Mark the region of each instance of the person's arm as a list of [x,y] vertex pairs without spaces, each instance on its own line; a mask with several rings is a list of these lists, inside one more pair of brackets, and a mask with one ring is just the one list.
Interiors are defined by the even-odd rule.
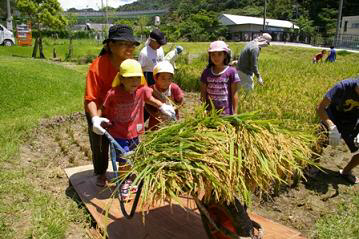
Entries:
[[171,105],[164,103],[157,99],[152,95],[152,89],[146,86],[142,89],[145,91],[145,95],[144,99],[145,103],[146,103],[155,107],[159,109],[163,114],[168,116],[169,118],[174,119],[176,118],[176,114],[174,109]]
[[204,103],[206,102],[207,96],[207,84],[206,84],[202,82],[200,84],[201,97],[201,101]]
[[321,101],[318,106],[317,109],[317,113],[319,117],[322,121],[329,129],[336,125],[330,120],[330,119],[326,111],[326,108],[330,105],[331,101],[328,97],[325,96]]
[[90,114],[91,118],[95,116],[99,116],[97,106],[95,102],[93,101],[86,101],[85,105],[86,109],[86,111]]
[[150,96],[150,98],[144,102],[146,103],[153,106],[157,108],[159,108],[165,103],[163,103],[159,100],[152,96]]
[[238,113],[238,97],[237,90],[239,83],[237,82],[231,84],[231,95],[233,107],[233,113],[236,114]]
[[258,78],[260,78],[260,75],[258,67],[258,60],[259,52],[259,48],[255,48],[251,50],[251,60],[250,58],[252,70],[253,71],[255,76]]

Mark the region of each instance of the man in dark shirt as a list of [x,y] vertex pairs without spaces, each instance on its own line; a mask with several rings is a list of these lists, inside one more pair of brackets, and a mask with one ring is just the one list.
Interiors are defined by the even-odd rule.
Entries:
[[352,175],[352,169],[359,165],[359,125],[358,121],[359,117],[359,77],[351,79],[348,79],[341,81],[334,86],[327,92],[317,108],[317,112],[322,122],[327,128],[329,132],[329,144],[333,146],[338,145],[341,137],[342,137],[353,155],[349,163],[345,166],[343,170],[340,170],[340,174],[348,181],[353,184],[359,183],[359,178]]

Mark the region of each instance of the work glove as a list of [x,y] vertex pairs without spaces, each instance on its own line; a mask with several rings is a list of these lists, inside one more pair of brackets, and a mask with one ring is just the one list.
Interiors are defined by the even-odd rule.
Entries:
[[261,76],[259,76],[258,78],[258,82],[261,86],[262,85],[264,84],[263,80]]
[[329,128],[329,144],[332,146],[336,146],[338,145],[340,141],[341,135],[338,130],[336,126],[337,125],[334,125]]
[[354,139],[354,143],[356,147],[359,147],[359,133]]
[[101,126],[101,123],[107,123],[111,122],[106,118],[97,116],[95,116],[91,118],[93,126],[92,128],[93,132],[99,135],[103,135],[105,133],[105,129]]
[[159,108],[160,111],[165,115],[172,119],[176,119],[176,114],[174,108],[170,105],[166,104],[162,104]]

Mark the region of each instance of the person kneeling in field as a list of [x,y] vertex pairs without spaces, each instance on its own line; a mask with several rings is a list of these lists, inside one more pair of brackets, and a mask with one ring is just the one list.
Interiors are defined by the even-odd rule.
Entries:
[[[120,64],[119,71],[112,84],[112,89],[109,90],[106,96],[103,104],[99,110],[98,114],[108,119],[110,123],[108,130],[109,132],[122,147],[127,152],[131,151],[138,145],[139,141],[138,135],[144,133],[144,120],[143,116],[144,106],[145,103],[150,104],[159,109],[161,112],[169,117],[175,117],[175,112],[172,106],[161,102],[152,96],[152,89],[146,85],[142,70],[140,63],[132,59],[127,59]],[[133,178],[129,176],[121,186],[121,195],[123,200],[128,199]],[[116,159],[119,161],[119,175],[121,179],[126,174],[130,168],[125,159],[120,158]],[[99,131],[103,132],[105,131],[101,126],[97,126]]]
[[318,63],[323,61],[323,58],[327,51],[326,50],[322,50],[322,51],[314,56],[312,60],[312,63]]
[[339,172],[342,177],[352,184],[359,183],[359,178],[353,175],[352,174],[352,169],[359,165],[359,126],[358,122],[359,116],[359,77],[356,78],[343,80],[338,83],[329,90],[319,104],[317,108],[317,112],[322,122],[327,129],[329,134],[329,144],[334,146],[338,145],[341,137],[342,137],[353,155],[349,163],[341,170]]
[[[156,83],[150,87],[153,89],[153,96],[157,99],[164,103],[177,106],[183,104],[184,93],[178,85],[172,82],[173,77],[174,73],[174,68],[170,62],[166,61],[162,61],[155,65],[153,72],[154,78]],[[162,114],[159,110],[150,105],[146,105],[146,108],[150,115],[148,127],[150,130],[157,129],[159,123],[167,120],[168,118],[167,116]],[[176,108],[176,119],[179,120],[179,112]]]

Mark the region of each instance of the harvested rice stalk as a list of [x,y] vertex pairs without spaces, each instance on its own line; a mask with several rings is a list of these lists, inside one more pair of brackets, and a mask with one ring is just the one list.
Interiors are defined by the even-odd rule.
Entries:
[[135,152],[131,156],[134,166],[131,172],[137,174],[136,182],[143,180],[142,201],[148,204],[152,204],[165,201],[175,201],[180,203],[179,196],[186,194],[196,197],[198,192],[205,192],[205,201],[208,195],[212,195],[212,199],[222,203],[229,203],[238,198],[245,204],[250,204],[250,194],[254,189],[258,189],[263,193],[269,193],[273,186],[273,182],[278,181],[286,184],[295,173],[302,174],[302,168],[312,163],[310,159],[311,151],[309,146],[314,139],[302,132],[281,128],[279,122],[275,120],[266,120],[260,119],[258,113],[251,113],[222,117],[217,112],[213,111],[206,115],[201,107],[192,118],[188,118],[163,127],[156,131],[147,133],[144,140],[139,144]]

